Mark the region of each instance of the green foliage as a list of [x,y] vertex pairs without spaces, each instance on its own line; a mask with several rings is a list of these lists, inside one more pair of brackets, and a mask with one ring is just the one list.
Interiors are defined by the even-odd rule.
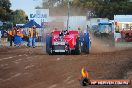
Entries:
[[[82,16],[83,14],[87,14],[88,11],[92,11],[94,15],[93,16],[93,17],[97,16],[96,17],[106,18],[106,17],[110,19],[113,19],[114,15],[127,15],[125,14],[129,15],[132,14],[132,2],[129,1],[131,0],[72,0],[72,3],[71,0],[69,0],[71,2],[70,5],[72,11],[72,8],[76,8],[76,10],[81,9],[82,13],[81,11]],[[53,7],[53,4],[56,3],[57,0],[50,0],[47,2],[43,2],[46,4],[43,4],[43,7],[52,8],[50,7],[55,8],[57,7]],[[68,0],[64,0],[60,3],[62,4],[57,6],[60,8],[60,7],[63,8],[67,8],[67,2]]]
[[114,15],[121,14],[119,15],[124,15],[128,14],[128,15],[132,14],[132,3],[130,2],[128,1],[130,0],[73,0],[74,5],[73,3],[73,5],[76,7],[80,7],[82,10],[83,12],[84,10],[84,9],[88,11],[89,10],[90,10],[94,11],[96,16],[98,17],[102,17],[103,18],[108,17],[109,19],[113,19]]
[[10,19],[10,15],[11,9],[10,11],[11,4],[9,0],[0,0],[0,20],[3,21],[8,21]]
[[26,18],[27,16],[23,10],[17,10],[13,12],[12,13],[12,18],[11,16],[13,24],[22,24],[26,23]]
[[13,24],[9,22],[6,22],[5,24],[4,22],[2,26],[0,26],[0,30],[6,30],[10,28],[12,28]]
[[26,15],[24,11],[23,10],[19,10],[13,11],[10,9],[11,5],[10,0],[0,0],[0,21],[7,22],[7,21],[14,24],[25,23],[26,21]]

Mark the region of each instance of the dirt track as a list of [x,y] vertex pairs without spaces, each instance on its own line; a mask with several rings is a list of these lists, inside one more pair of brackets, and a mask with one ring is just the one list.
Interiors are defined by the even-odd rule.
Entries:
[[[81,68],[84,67],[89,71],[90,75],[90,79],[132,79],[132,49],[118,50],[103,52],[101,49],[100,52],[96,48],[92,49],[92,50],[91,54],[87,55],[84,54],[80,55],[52,55],[50,56],[46,54],[46,53],[42,51],[42,48],[37,48],[33,49],[24,47],[20,48],[12,48],[0,49],[0,88],[83,88],[79,83],[79,79],[81,75]],[[87,88],[117,88],[117,86],[111,87],[113,86],[92,86],[90,87],[84,87]],[[118,88],[132,88],[131,84],[128,86],[118,86]]]

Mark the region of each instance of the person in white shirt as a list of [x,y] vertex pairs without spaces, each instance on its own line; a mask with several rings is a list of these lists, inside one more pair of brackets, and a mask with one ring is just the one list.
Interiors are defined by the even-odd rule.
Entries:
[[1,37],[2,35],[0,30],[0,32],[0,47],[1,45]]
[[0,32],[0,39],[2,35],[1,32],[0,30]]

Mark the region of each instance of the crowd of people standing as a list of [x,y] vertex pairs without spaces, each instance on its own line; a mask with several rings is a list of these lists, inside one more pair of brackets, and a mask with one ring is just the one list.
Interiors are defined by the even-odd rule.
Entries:
[[1,40],[3,38],[4,40],[4,38],[8,39],[8,40],[10,44],[10,46],[19,46],[23,45],[24,42],[25,44],[25,40],[27,42],[27,46],[30,47],[36,48],[35,47],[35,42],[38,37],[38,33],[35,26],[31,27],[33,28],[28,28],[28,30],[26,31],[19,27],[14,26],[14,27],[6,31],[3,31],[7,34],[5,36],[3,32],[3,36],[2,34],[1,38],[2,36]]

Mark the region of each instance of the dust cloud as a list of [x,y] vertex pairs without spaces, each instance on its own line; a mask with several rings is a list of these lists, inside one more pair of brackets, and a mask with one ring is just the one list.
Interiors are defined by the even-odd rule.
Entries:
[[[63,23],[67,23],[68,15],[68,6],[66,5],[57,7],[51,8],[49,8],[49,13],[51,22],[50,20],[51,25],[50,23],[49,26],[46,28],[49,30],[54,30],[56,28],[60,30],[64,30],[67,29],[67,25]],[[82,12],[80,11],[83,11],[79,8],[76,8],[72,6],[70,6],[69,11],[69,16],[82,16]]]
[[109,52],[113,52],[126,49],[126,48],[121,47],[123,48],[120,47],[120,48],[115,47],[115,43],[113,39],[105,38],[104,39],[98,38],[94,36],[91,34],[90,38],[91,37],[92,46],[91,44],[91,52],[94,53],[98,53]]

